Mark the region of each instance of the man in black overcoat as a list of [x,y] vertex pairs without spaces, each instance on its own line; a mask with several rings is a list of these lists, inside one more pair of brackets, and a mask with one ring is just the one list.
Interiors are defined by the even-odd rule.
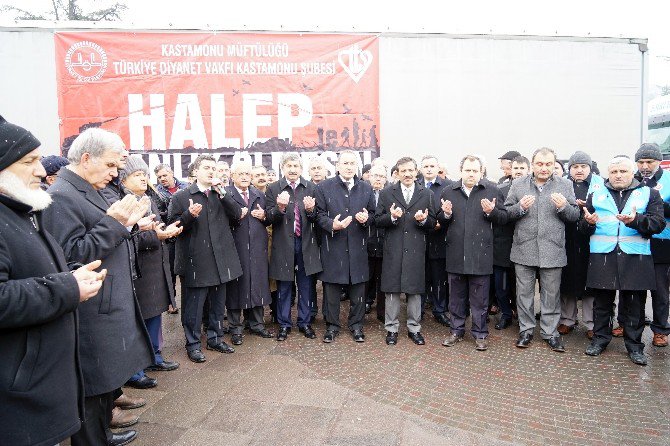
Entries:
[[359,158],[353,151],[347,150],[340,153],[337,165],[337,175],[321,182],[316,189],[317,220],[321,230],[321,255],[323,271],[318,276],[323,283],[324,295],[323,305],[326,328],[323,341],[330,344],[340,332],[340,300],[342,285],[347,287],[350,300],[350,308],[347,326],[356,342],[364,342],[363,324],[365,313],[365,285],[369,277],[367,249],[367,226],[373,221],[374,207],[374,198],[370,184],[360,179],[357,174]]
[[113,435],[109,429],[115,392],[138,371],[151,365],[154,360],[153,350],[134,291],[131,272],[131,238],[139,222],[151,205],[148,197],[139,201],[131,195],[110,205],[99,192],[118,174],[119,159],[126,148],[119,136],[99,128],[90,128],[81,133],[73,142],[68,154],[71,164],[59,172],[58,178],[48,190],[54,201],[44,212],[44,226],[62,246],[69,264],[84,264],[100,259],[109,274],[99,294],[79,307],[80,356],[85,386],[85,422],[79,432],[72,437],[72,445],[124,444],[137,436],[133,430]]
[[400,295],[405,292],[407,299],[407,325],[409,338],[417,345],[424,345],[425,341],[420,331],[421,307],[421,294],[425,292],[426,234],[436,223],[432,192],[416,183],[417,165],[414,159],[405,156],[396,163],[399,182],[384,189],[381,193],[375,214],[375,225],[385,228],[385,233],[381,289],[386,294],[385,311],[386,344],[396,345],[399,327]]
[[271,301],[268,272],[268,233],[266,227],[269,223],[265,215],[265,195],[259,190],[251,185],[251,164],[246,162],[235,162],[231,167],[231,175],[232,185],[227,188],[228,194],[242,207],[248,208],[250,215],[246,218],[233,221],[232,232],[242,270],[241,276],[227,283],[227,312],[233,345],[241,345],[243,341],[242,333],[244,325],[241,320],[242,314],[252,334],[265,338],[270,338],[274,335],[266,329],[264,323],[264,306],[269,305]]
[[[380,322],[384,322],[385,308],[385,296],[381,289],[381,279],[383,252],[384,234],[385,229],[374,224],[374,219],[367,228],[368,232],[367,244],[368,258],[369,279],[366,285],[366,314],[370,313],[373,303],[375,306],[376,317]],[[387,183],[387,169],[382,165],[374,165],[370,170],[370,179],[375,207],[376,208],[381,192]]]
[[0,234],[0,360],[0,444],[21,446],[58,444],[79,430],[84,412],[83,407],[84,386],[77,349],[79,341],[76,310],[79,304],[96,295],[102,285],[102,275],[92,272],[92,267],[100,265],[99,261],[70,273],[61,246],[43,229],[41,213],[51,202],[51,197],[39,187],[46,173],[40,161],[39,142],[29,131],[8,122],[0,116],[0,225],[3,229]]
[[312,296],[313,288],[312,283],[316,274],[322,271],[320,252],[317,239],[316,218],[315,185],[301,176],[303,169],[301,157],[295,153],[285,153],[280,162],[283,177],[268,186],[266,194],[266,217],[272,224],[272,243],[269,276],[276,280],[278,288],[277,317],[280,327],[277,337],[278,342],[286,340],[291,330],[291,291],[296,281],[298,289],[298,311],[297,324],[300,332],[310,339],[316,338],[316,334],[311,326],[311,308],[314,303]]
[[446,261],[450,291],[451,334],[442,344],[446,346],[452,346],[464,339],[466,312],[469,304],[472,316],[471,332],[476,342],[476,349],[482,351],[488,349],[488,333],[487,320],[490,277],[493,272],[493,224],[502,225],[507,222],[507,214],[503,202],[504,198],[497,185],[489,181],[482,181],[482,160],[475,155],[468,155],[462,159],[460,168],[462,179],[445,188],[441,195],[441,209],[437,216],[440,223],[447,228]]
[[186,341],[186,348],[189,359],[194,362],[200,363],[206,360],[201,348],[201,330],[204,302],[209,299],[209,307],[206,349],[223,353],[233,353],[234,349],[223,340],[227,283],[241,276],[242,270],[229,223],[246,217],[247,207],[241,207],[219,183],[219,178],[215,180],[216,170],[216,160],[210,155],[200,155],[194,163],[196,181],[186,189],[178,191],[171,199],[167,220],[171,223],[180,220],[183,231],[177,238],[175,256],[175,273],[183,278],[182,299],[182,320]]

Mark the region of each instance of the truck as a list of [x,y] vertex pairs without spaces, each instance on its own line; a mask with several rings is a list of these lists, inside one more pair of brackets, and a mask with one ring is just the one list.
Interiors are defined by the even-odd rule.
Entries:
[[[185,168],[198,153],[210,152],[228,161],[244,159],[278,169],[281,153],[298,150],[307,162],[313,156],[323,156],[332,175],[339,150],[355,149],[364,164],[381,155],[391,166],[400,157],[433,154],[446,164],[450,176],[457,178],[460,160],[467,153],[485,158],[489,178],[500,176],[497,158],[512,148],[529,157],[536,148],[552,147],[560,159],[568,159],[575,150],[584,150],[602,166],[615,154],[632,155],[647,136],[668,148],[667,106],[658,106],[665,119],[653,115],[647,124],[647,38],[383,32],[325,32],[315,29],[292,32],[203,29],[139,28],[121,23],[73,23],[13,22],[0,28],[0,115],[33,131],[42,142],[43,154],[65,153],[69,142],[87,125],[104,127],[121,134],[130,152],[143,154],[150,163],[170,162],[178,176],[185,176]],[[106,71],[98,77],[89,74],[103,65]],[[113,84],[117,90],[103,90]]]

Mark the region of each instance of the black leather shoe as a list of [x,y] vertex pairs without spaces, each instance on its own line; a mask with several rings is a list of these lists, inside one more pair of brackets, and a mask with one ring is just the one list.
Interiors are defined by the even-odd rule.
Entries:
[[376,317],[378,321],[384,323],[385,321],[384,317],[378,316]]
[[307,325],[303,327],[299,327],[299,331],[304,334],[305,337],[310,339],[314,339],[317,337],[315,332],[311,326]]
[[152,365],[146,368],[146,370],[153,371],[170,371],[175,370],[179,367],[179,363],[178,362],[166,361],[162,361],[164,362],[158,364]]
[[213,350],[222,353],[232,353],[235,351],[233,347],[229,346],[228,344],[223,341],[221,341],[221,342],[217,344],[211,345],[208,343],[206,348],[209,350]]
[[268,330],[264,328],[265,329],[259,330],[250,330],[251,334],[264,338],[270,338],[274,337],[273,333]]
[[592,343],[587,346],[585,350],[585,354],[591,356],[597,356],[601,354],[604,351],[605,347],[599,344],[594,344]]
[[502,330],[508,327],[512,324],[512,319],[503,317],[499,320],[500,321],[494,325],[495,329],[500,330]]
[[277,335],[277,341],[284,341],[287,339],[288,335],[290,332],[290,327],[281,327]]
[[551,349],[552,351],[561,353],[565,352],[565,348],[561,340],[560,336],[555,336],[544,340]]
[[138,389],[147,389],[152,388],[157,386],[157,380],[146,375],[145,375],[138,380],[130,380],[125,383],[125,387],[130,387]]
[[387,345],[396,345],[397,343],[398,333],[396,332],[387,332],[386,338],[385,341]]
[[421,333],[419,332],[414,333],[410,332],[408,332],[408,337],[417,345],[424,345],[425,341]]
[[205,362],[206,359],[205,356],[200,349],[196,349],[196,350],[187,351],[188,357],[192,362],[199,363]]
[[371,312],[371,308],[372,310],[371,304],[366,303],[365,306],[365,314],[370,314]]
[[362,329],[358,329],[353,331],[353,338],[355,342],[360,342],[358,343],[364,342],[365,338],[365,336]]
[[231,337],[231,341],[233,345],[242,345],[243,341],[243,335],[241,334],[233,334]]
[[126,445],[130,443],[137,438],[137,432],[133,430],[129,430],[127,431],[117,432],[112,434],[112,438],[108,442],[108,446],[121,446]]
[[323,340],[324,343],[332,343],[337,335],[338,333],[334,331],[330,330],[327,330],[324,335]]
[[629,357],[633,363],[638,364],[636,365],[646,366],[647,364],[647,357],[641,352],[629,352]]
[[446,327],[450,327],[450,322],[448,317],[444,314],[437,314],[435,315],[434,316],[436,321],[440,324]]
[[533,338],[533,335],[525,332],[520,334],[518,339],[516,343],[516,347],[521,348],[528,348],[530,345]]

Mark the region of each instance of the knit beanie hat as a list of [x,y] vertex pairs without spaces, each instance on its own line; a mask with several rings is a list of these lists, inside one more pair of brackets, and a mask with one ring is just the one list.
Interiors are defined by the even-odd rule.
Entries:
[[568,171],[573,164],[586,164],[592,167],[592,160],[590,156],[586,153],[582,151],[576,151],[570,158],[568,162]]
[[122,182],[129,176],[135,172],[139,170],[144,171],[149,176],[149,168],[140,155],[132,155],[127,158],[125,168],[119,171],[118,177],[120,182]]
[[39,140],[29,131],[23,128],[8,122],[0,115],[0,171],[1,171],[13,164],[27,154],[38,148],[41,144]]
[[652,159],[662,161],[663,157],[660,148],[657,144],[653,143],[643,143],[635,154],[635,160],[636,162],[642,159]]

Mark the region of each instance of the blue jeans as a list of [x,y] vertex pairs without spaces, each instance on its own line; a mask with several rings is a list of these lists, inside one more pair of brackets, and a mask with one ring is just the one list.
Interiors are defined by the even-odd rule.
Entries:
[[[296,267],[295,278],[298,288],[297,302],[298,310],[297,326],[302,328],[310,324],[311,312],[314,301],[312,297],[312,284],[314,277],[306,275],[305,270],[302,251],[302,241],[301,237],[295,237],[294,250],[294,263]],[[291,315],[291,289],[293,286],[293,281],[277,281],[278,294],[277,307],[277,317],[279,325],[283,328],[292,326]]]

